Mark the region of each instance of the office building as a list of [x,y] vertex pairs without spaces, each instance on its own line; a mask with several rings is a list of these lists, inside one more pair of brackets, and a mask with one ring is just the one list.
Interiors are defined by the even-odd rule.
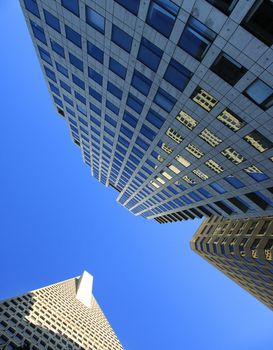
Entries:
[[273,217],[267,217],[243,219],[229,219],[212,217],[205,220],[191,240],[191,248],[202,257],[246,290],[266,305],[273,310]]
[[111,186],[119,192],[117,201],[133,213],[162,223],[211,216],[241,218],[273,215],[273,48],[272,18],[273,14],[273,3],[269,0],[246,1],[242,0],[153,0],[149,1],[139,0],[20,0],[26,20],[52,100],[57,112],[65,119],[73,142],[79,147],[84,161],[90,168],[92,175],[107,186]]
[[55,284],[0,302],[0,349],[7,350],[19,349],[26,350],[39,350],[43,349],[52,350],[60,349],[113,350],[122,350],[122,347],[114,332],[92,294],[92,288],[93,278],[89,273],[84,272],[81,277],[71,279]]

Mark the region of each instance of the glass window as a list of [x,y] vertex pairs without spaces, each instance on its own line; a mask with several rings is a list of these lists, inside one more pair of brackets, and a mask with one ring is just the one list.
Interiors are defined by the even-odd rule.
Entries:
[[123,125],[121,125],[120,130],[121,134],[122,133],[130,139],[132,138],[133,134],[133,132]]
[[156,135],[156,133],[145,125],[144,123],[141,129],[140,128],[140,133],[142,134],[152,141],[153,141]]
[[151,87],[152,81],[145,76],[139,72],[135,70],[133,75],[131,85],[139,91],[146,96],[148,95]]
[[62,57],[65,58],[65,52],[63,47],[56,42],[52,40],[51,39],[51,44],[52,50]]
[[224,53],[221,53],[216,59],[210,69],[224,80],[230,84],[232,86],[236,84],[246,72],[247,70],[242,65],[237,62],[232,58]]
[[45,35],[43,28],[36,24],[35,22],[31,21],[30,21],[34,37],[42,42],[46,45],[47,45],[47,43]]
[[74,106],[73,102],[70,98],[65,95],[63,95],[63,98],[69,105]]
[[177,88],[178,90],[183,91],[186,86],[188,83],[192,75],[192,73],[186,68],[175,60],[173,59],[172,58],[167,69],[164,76],[164,79]]
[[166,111],[169,112],[172,110],[177,100],[165,91],[163,89],[159,88],[156,95],[155,94],[154,102],[157,104]]
[[146,22],[159,32],[168,38],[171,33],[179,10],[179,6],[168,0],[157,0],[149,2],[150,4],[146,20]]
[[102,101],[102,95],[99,93],[94,89],[90,87],[89,88],[89,92],[90,96],[91,96],[97,100],[97,101],[101,103]]
[[150,109],[146,117],[146,121],[147,120],[153,125],[159,129],[161,128],[165,121],[165,118],[164,118],[157,113],[151,109]]
[[101,110],[99,108],[94,105],[90,103],[90,106],[89,104],[91,111],[92,111],[98,115],[101,115]]
[[67,77],[68,77],[68,69],[66,68],[62,65],[56,62],[55,62],[57,70],[62,74]]
[[63,104],[61,100],[55,96],[53,96],[54,102],[61,107],[63,107]]
[[38,47],[39,53],[41,58],[49,64],[52,65],[52,61],[49,53],[45,50],[39,46]]
[[122,97],[122,91],[112,83],[110,82],[108,82],[107,86],[107,90],[119,99],[123,98]]
[[245,184],[240,180],[234,176],[232,175],[231,175],[227,177],[226,176],[225,181],[226,181],[235,188],[237,189],[245,187]]
[[111,111],[117,115],[119,114],[119,108],[117,107],[111,102],[107,100],[106,101],[106,107],[111,110]]
[[61,0],[62,6],[76,15],[79,16],[79,0]]
[[26,9],[34,15],[40,18],[40,16],[38,6],[36,0],[24,0],[24,4]]
[[82,44],[81,35],[68,26],[66,24],[65,27],[66,38],[72,42],[73,43],[80,48],[82,48]]
[[252,132],[245,136],[244,137],[245,140],[253,147],[261,153],[266,151],[271,148],[272,148],[273,144],[271,141],[266,138],[266,137],[256,130],[253,130]]
[[229,15],[235,6],[237,4],[238,0],[206,0],[210,3],[224,13],[228,15]]
[[113,24],[112,27],[112,35],[111,40],[120,47],[124,49],[125,51],[129,52],[131,51],[132,41],[133,40],[131,36],[121,29]]
[[75,75],[73,73],[72,76],[72,81],[78,86],[82,89],[84,90],[85,89],[85,85],[84,81],[83,81]]
[[163,53],[163,51],[146,39],[142,37],[141,43],[140,45],[137,59],[148,67],[155,72],[156,72],[160,63]]
[[110,57],[109,64],[109,69],[123,79],[125,79],[127,71],[127,69],[122,65],[114,59]]
[[215,98],[206,91],[203,89],[199,87],[197,87],[194,91],[192,95],[191,94],[191,99],[198,104],[207,111],[211,111],[215,106],[218,102]]
[[253,165],[246,168],[244,170],[245,172],[256,181],[259,182],[261,182],[270,178],[264,173],[259,168],[254,165]]
[[88,68],[88,76],[94,81],[100,85],[102,85],[103,81],[103,79],[102,75],[98,73],[94,70],[89,67]]
[[107,114],[105,117],[105,120],[109,123],[114,127],[118,126],[117,125],[117,122],[109,116]]
[[87,50],[88,54],[98,61],[103,64],[104,56],[104,55],[103,51],[93,44],[91,42],[87,41]]
[[204,188],[200,188],[196,191],[200,191],[198,192],[201,193],[204,197],[209,198],[213,197],[212,196],[212,194],[205,189]]
[[221,194],[226,193],[226,191],[219,183],[215,182],[214,182],[209,185],[209,186],[215,190],[217,192]]
[[84,97],[76,91],[74,93],[76,98],[81,102],[84,104],[86,104],[86,100],[85,97]]
[[273,105],[273,88],[268,85],[259,79],[256,79],[244,92],[245,95],[249,98],[256,104],[260,106],[261,108],[265,110],[269,108]]
[[138,14],[139,7],[140,1],[141,0],[114,0],[122,6],[126,8],[129,11],[136,15]]
[[190,17],[184,30],[179,41],[178,45],[192,56],[199,60],[203,58],[217,34],[200,22],[193,17]]
[[267,45],[270,46],[273,44],[273,33],[272,22],[273,4],[271,0],[266,0],[260,1],[260,0],[255,2],[243,21],[242,24],[246,29]]
[[137,137],[136,142],[136,144],[140,146],[142,149],[147,150],[149,146],[144,140],[139,137]]
[[133,95],[130,92],[128,95],[127,101],[127,105],[129,106],[133,109],[138,113],[140,114],[142,111],[144,105],[145,104]]
[[48,68],[44,66],[45,72],[48,78],[49,78],[55,82],[57,82],[55,73],[51,70]]
[[44,10],[44,15],[46,23],[52,28],[60,33],[61,33],[60,23],[57,17],[56,17],[50,13],[48,11]]
[[88,24],[97,30],[104,34],[105,28],[105,18],[97,12],[86,5],[86,20],[87,24]]
[[83,71],[83,63],[80,59],[73,55],[74,54],[69,53],[69,59],[70,63],[80,70]]
[[134,128],[136,127],[137,123],[137,119],[129,113],[126,111],[125,111],[123,116],[123,120],[127,122],[129,124]]
[[53,84],[49,82],[50,88],[52,92],[59,96],[60,96],[60,93],[58,88]]
[[66,90],[67,92],[71,93],[71,89],[70,86],[61,80],[60,79],[60,84],[62,88]]

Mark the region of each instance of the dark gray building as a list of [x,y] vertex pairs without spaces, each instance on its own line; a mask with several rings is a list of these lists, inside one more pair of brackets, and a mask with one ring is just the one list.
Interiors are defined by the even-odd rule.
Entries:
[[123,0],[20,0],[26,20],[54,106],[67,124],[72,139],[81,152],[84,162],[90,167],[92,175],[107,186],[113,186],[119,193],[117,200],[134,214],[156,219],[160,223],[191,219],[204,216],[218,216],[238,218],[273,215],[273,134],[273,37],[272,28],[273,6],[272,1],[220,0],[172,0],[135,1]]

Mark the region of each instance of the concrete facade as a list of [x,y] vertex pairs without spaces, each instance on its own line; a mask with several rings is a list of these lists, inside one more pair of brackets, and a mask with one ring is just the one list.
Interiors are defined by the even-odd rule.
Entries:
[[241,0],[228,2],[199,0],[175,1],[75,0],[20,0],[29,30],[56,110],[65,118],[72,139],[81,151],[84,162],[90,167],[92,175],[107,186],[112,186],[120,192],[116,200],[136,215],[155,219],[161,223],[191,219],[204,216],[221,216],[238,218],[273,215],[273,88],[273,63],[272,34],[267,23],[273,15],[272,1]]
[[205,220],[193,237],[190,243],[192,249],[203,258],[238,284],[271,309],[273,310],[273,217],[267,217],[243,219],[229,219],[213,217]]
[[94,278],[85,271],[82,276],[78,278],[73,278],[50,286],[35,290],[20,296],[5,300],[0,302],[0,349],[7,350],[13,350],[17,349],[28,350],[39,350],[43,349],[52,350],[60,349],[103,350],[122,350],[122,347],[114,332],[92,294],[92,279]]

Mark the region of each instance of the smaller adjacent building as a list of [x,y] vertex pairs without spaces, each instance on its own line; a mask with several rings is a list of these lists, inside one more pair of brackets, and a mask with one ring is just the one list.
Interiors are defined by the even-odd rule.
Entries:
[[233,220],[219,217],[212,217],[205,220],[193,237],[190,243],[193,250],[221,271],[267,306],[273,310],[273,217],[250,218]]
[[34,350],[48,349],[49,350],[63,349],[114,350],[122,350],[123,348],[116,336],[114,332],[92,294],[93,277],[86,271],[81,276],[58,283],[0,302],[0,349],[7,350],[20,349],[25,350],[29,349]]

